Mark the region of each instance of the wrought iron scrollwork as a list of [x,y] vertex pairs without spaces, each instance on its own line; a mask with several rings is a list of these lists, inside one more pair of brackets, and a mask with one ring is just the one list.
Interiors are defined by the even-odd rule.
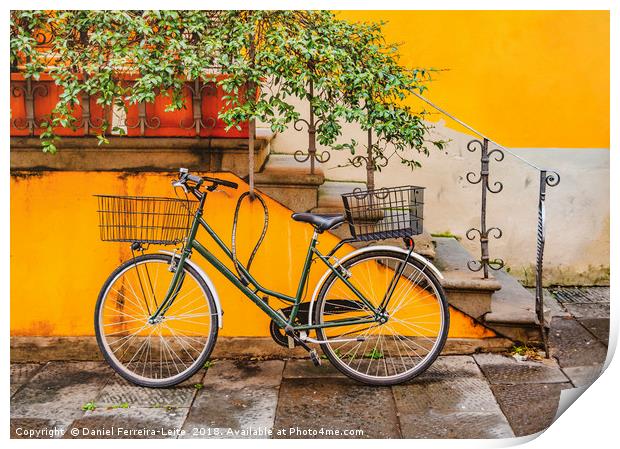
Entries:
[[350,160],[351,165],[357,168],[364,166],[366,167],[367,175],[367,187],[370,191],[374,189],[374,171],[381,168],[385,168],[388,164],[389,160],[385,157],[383,153],[379,151],[373,153],[375,146],[372,139],[372,130],[368,130],[367,153],[366,155],[357,155]]
[[12,120],[12,126],[18,130],[28,129],[30,135],[34,135],[34,129],[41,126],[41,121],[36,118],[35,111],[35,103],[34,99],[36,94],[42,97],[48,96],[48,88],[43,84],[33,84],[32,79],[28,77],[25,81],[24,85],[12,85],[11,92],[14,97],[24,97],[25,114],[26,112],[25,118],[18,117]]
[[95,118],[91,118],[90,103],[91,96],[86,92],[84,91],[81,93],[80,104],[82,110],[82,114],[76,125],[79,128],[84,128],[84,135],[88,135],[91,129],[100,129],[104,127],[105,119],[101,117]]
[[487,193],[500,193],[503,189],[503,184],[498,181],[493,182],[492,187],[489,183],[489,168],[491,159],[500,162],[504,159],[504,153],[498,148],[489,151],[489,141],[486,139],[481,140],[474,139],[467,144],[468,151],[475,153],[478,149],[481,153],[481,168],[479,173],[469,172],[466,175],[466,180],[472,184],[481,184],[481,221],[480,228],[471,228],[466,233],[466,237],[470,240],[476,239],[476,234],[479,239],[481,248],[481,256],[479,260],[469,261],[467,265],[470,270],[475,272],[483,270],[484,278],[488,278],[489,268],[497,271],[505,266],[504,260],[497,258],[491,259],[489,255],[489,246],[488,248],[489,236],[498,239],[502,237],[502,231],[497,227],[487,228],[486,218],[487,208]]
[[129,129],[140,128],[140,136],[144,136],[146,129],[156,129],[160,127],[161,122],[159,117],[155,116],[148,118],[146,112],[146,103],[143,101],[138,103],[138,117],[135,123],[131,124],[129,120],[125,120],[125,126]]
[[314,97],[313,83],[310,80],[309,85],[309,101],[310,105],[309,112],[309,121],[302,118],[295,121],[293,125],[295,130],[302,131],[304,123],[306,125],[308,134],[308,148],[306,152],[302,150],[297,150],[294,154],[294,159],[298,162],[302,163],[310,160],[310,174],[315,174],[315,161],[319,163],[324,163],[328,161],[331,155],[328,151],[324,151],[318,152],[316,145],[316,131],[322,120],[315,118],[312,101]]
[[388,160],[384,155],[377,156],[369,160],[367,156],[358,155],[351,159],[351,164],[355,167],[359,168],[363,165],[373,167],[377,167],[384,168],[388,165]]
[[185,125],[183,120],[180,121],[179,126],[184,129],[188,129],[195,128],[196,135],[200,134],[201,129],[213,129],[216,125],[216,120],[212,117],[208,117],[204,118],[202,115],[202,100],[204,95],[216,95],[217,89],[214,82],[210,82],[201,84],[199,80],[195,80],[193,86],[187,85],[192,95],[192,102],[193,114],[192,121],[189,125]]

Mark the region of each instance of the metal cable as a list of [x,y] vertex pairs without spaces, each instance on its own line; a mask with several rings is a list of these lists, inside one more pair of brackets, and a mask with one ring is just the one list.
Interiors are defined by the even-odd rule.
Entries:
[[239,277],[247,283],[249,283],[247,278],[245,277],[240,268],[241,264],[238,262],[236,247],[236,236],[237,226],[241,204],[246,197],[250,197],[250,202],[254,202],[252,198],[258,199],[263,208],[264,217],[263,228],[260,236],[248,260],[246,271],[249,271],[255,256],[265,237],[268,227],[269,217],[267,205],[261,195],[260,195],[255,192],[246,191],[240,196],[237,202],[233,220],[231,242],[231,246],[232,260]]
[[465,123],[431,101],[419,94],[413,91],[411,91],[412,94],[435,109],[467,129],[478,136],[482,138],[487,140],[494,145],[510,154],[514,157],[522,161],[522,162],[539,171],[545,170],[532,163],[491,139],[475,129],[469,125]]

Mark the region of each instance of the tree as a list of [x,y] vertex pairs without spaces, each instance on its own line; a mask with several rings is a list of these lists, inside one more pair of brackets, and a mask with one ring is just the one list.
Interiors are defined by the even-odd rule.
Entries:
[[[385,43],[380,24],[350,23],[327,11],[12,11],[11,16],[11,67],[36,80],[45,71],[64,89],[41,135],[43,151],[56,152],[54,128],[75,126],[72,109],[77,105],[82,92],[95,97],[102,106],[126,108],[128,104],[154,101],[157,95],[169,96],[168,111],[185,107],[183,94],[184,82],[197,79],[218,83],[226,93],[226,105],[218,114],[230,127],[252,120],[264,121],[274,132],[281,132],[300,121],[300,114],[294,105],[299,98],[308,101],[316,120],[316,138],[319,144],[335,149],[348,148],[355,157],[357,142],[339,143],[343,122],[358,122],[363,130],[374,130],[377,140],[366,148],[376,169],[376,159],[389,159],[394,155],[386,155],[387,144],[391,146],[402,161],[413,167],[420,165],[412,155],[405,156],[405,150],[412,147],[416,153],[428,153],[424,117],[403,104],[410,91],[423,92],[430,71],[404,68],[398,61],[397,47]],[[104,144],[109,123],[104,125],[98,139]]]

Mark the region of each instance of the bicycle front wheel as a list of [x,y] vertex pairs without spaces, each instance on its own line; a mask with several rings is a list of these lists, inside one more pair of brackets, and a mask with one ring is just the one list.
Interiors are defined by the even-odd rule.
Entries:
[[[413,258],[406,261],[406,255],[399,251],[375,250],[363,253],[343,262],[344,273],[349,283],[373,305],[372,309],[362,302],[342,279],[332,273],[323,284],[316,301],[314,315],[314,323],[327,324],[332,321],[346,321],[347,324],[317,329],[317,338],[326,341],[320,345],[332,364],[346,375],[358,381],[374,385],[392,385],[404,382],[420,374],[428,368],[443,349],[449,329],[449,310],[444,291],[438,280],[428,266]],[[383,304],[385,310],[380,320],[374,310],[380,310]],[[359,323],[359,321],[375,320],[369,323]]]
[[155,323],[149,323],[149,318],[161,303],[170,287],[174,272],[171,268],[172,257],[164,254],[150,254],[137,257],[119,266],[110,276],[102,288],[97,303],[95,313],[95,325],[97,341],[106,361],[124,378],[138,385],[149,387],[167,387],[183,382],[199,370],[207,360],[216,342],[218,326],[218,315],[212,293],[200,275],[190,266],[186,264],[181,275],[182,281],[177,287],[173,304]]

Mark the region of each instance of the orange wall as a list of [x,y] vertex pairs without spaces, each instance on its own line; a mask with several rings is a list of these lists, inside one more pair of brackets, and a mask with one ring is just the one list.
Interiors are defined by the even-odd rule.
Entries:
[[[449,70],[438,74],[425,95],[465,122],[502,144],[514,147],[562,147],[609,148],[609,134],[610,28],[608,11],[341,11],[339,16],[354,21],[387,21],[384,31],[388,42],[401,42],[402,62],[410,66],[444,68]],[[447,121],[448,126],[463,130],[453,122]]]
[[[133,174],[106,172],[47,172],[28,176],[11,176],[11,335],[36,336],[68,336],[93,335],[93,312],[99,289],[114,268],[131,256],[127,244],[100,242],[95,194],[174,196],[170,183],[171,174]],[[294,295],[298,279],[312,232],[311,226],[292,221],[290,217],[291,211],[267,197],[271,224],[266,239],[252,266],[252,272],[265,287]],[[224,309],[224,327],[219,334],[225,336],[268,336],[269,319],[220,274],[195,256],[194,260],[205,269],[215,283]],[[232,175],[221,173],[222,177],[236,180],[243,186],[229,197],[223,194],[211,194],[207,203],[206,219],[224,240],[229,244],[232,217],[238,195],[248,186]],[[262,224],[262,209],[255,203],[255,209],[247,209],[240,215],[239,238],[239,259],[245,261],[260,232]],[[452,310],[450,335],[454,337],[485,337],[494,335],[458,311]],[[319,249],[326,252],[338,241],[335,236],[324,234]],[[325,270],[319,262],[314,264],[311,276],[313,286]],[[216,254],[223,253],[201,233],[199,239]]]

